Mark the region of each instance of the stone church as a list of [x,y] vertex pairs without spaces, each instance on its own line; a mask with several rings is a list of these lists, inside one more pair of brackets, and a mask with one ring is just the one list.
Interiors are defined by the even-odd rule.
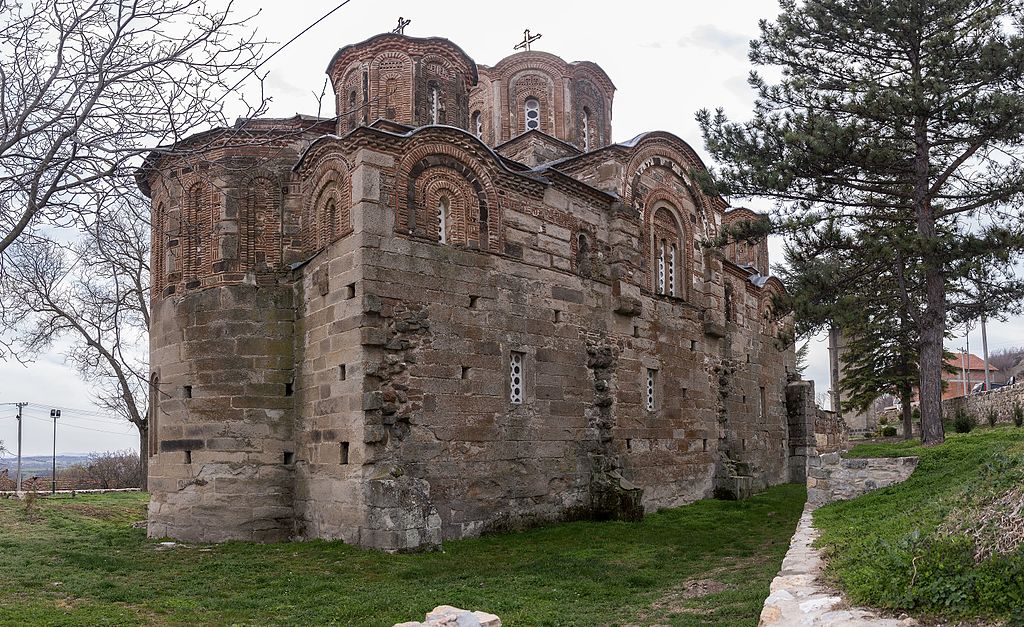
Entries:
[[233,127],[209,131],[150,155],[136,178],[153,205],[149,536],[198,541],[328,538],[388,550],[404,550],[549,520],[610,517],[627,518],[713,496],[737,499],[804,472],[787,421],[785,389],[796,365],[788,321],[773,314],[773,297],[785,289],[769,272],[765,241],[709,246],[724,227],[759,215],[729,205],[697,184],[707,168],[689,145],[671,133],[652,131],[621,143],[612,143],[613,82],[599,66],[537,51],[520,51],[490,66],[479,65],[451,40],[388,33],[339,49],[326,68],[335,94],[336,116],[241,120]]

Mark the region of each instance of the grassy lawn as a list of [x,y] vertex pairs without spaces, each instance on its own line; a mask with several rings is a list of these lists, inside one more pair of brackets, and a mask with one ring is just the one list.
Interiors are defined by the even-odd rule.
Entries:
[[820,542],[829,558],[828,572],[856,603],[916,611],[928,616],[956,619],[978,618],[1024,625],[1024,523],[1014,511],[1024,498],[1024,429],[1001,427],[976,430],[968,434],[949,434],[943,446],[923,447],[916,441],[866,444],[855,447],[849,457],[921,456],[919,467],[906,482],[876,491],[851,501],[832,504],[815,511],[815,526],[823,531]]
[[804,486],[785,485],[743,502],[705,501],[648,516],[642,523],[565,523],[524,532],[446,543],[442,552],[389,555],[324,541],[270,545],[234,543],[161,549],[130,523],[144,519],[146,494],[113,494],[38,501],[28,513],[23,502],[0,499],[0,624],[75,624],[198,623],[386,625],[421,617],[441,603],[498,613],[506,625],[755,625],[770,582],[778,570],[805,499]]

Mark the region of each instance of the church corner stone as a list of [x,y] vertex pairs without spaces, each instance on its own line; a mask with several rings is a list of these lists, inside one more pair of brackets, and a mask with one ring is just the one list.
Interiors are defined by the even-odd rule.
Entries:
[[759,215],[703,193],[690,174],[705,167],[684,140],[655,131],[623,144],[611,144],[612,81],[599,67],[532,50],[516,53],[492,66],[479,65],[448,39],[385,34],[338,50],[328,68],[339,112],[336,118],[253,119],[185,141],[148,159],[138,178],[153,207],[150,451],[149,535],[191,541],[331,539],[389,551],[415,550],[493,530],[574,518],[639,520],[645,513],[710,497],[744,498],[774,484],[803,478],[807,452],[816,439],[813,393],[794,384],[795,352],[782,342],[793,322],[771,311],[783,284],[768,275],[767,244],[741,242],[702,252],[700,241],[724,226]]

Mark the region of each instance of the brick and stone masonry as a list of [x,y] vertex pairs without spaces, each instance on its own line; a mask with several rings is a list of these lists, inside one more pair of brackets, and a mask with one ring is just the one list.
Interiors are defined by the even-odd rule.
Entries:
[[447,39],[385,34],[339,50],[328,68],[336,96],[338,117],[243,120],[153,154],[137,177],[153,206],[153,290],[150,536],[199,541],[326,538],[397,551],[542,521],[584,517],[626,518],[708,497],[739,498],[802,474],[807,446],[813,446],[814,413],[787,414],[786,386],[795,376],[790,320],[774,315],[771,300],[785,289],[768,271],[765,241],[714,249],[703,246],[728,222],[757,217],[701,190],[695,181],[706,169],[690,146],[670,133],[651,132],[617,145],[610,142],[613,84],[598,66],[534,51],[512,55],[490,68],[477,64]]

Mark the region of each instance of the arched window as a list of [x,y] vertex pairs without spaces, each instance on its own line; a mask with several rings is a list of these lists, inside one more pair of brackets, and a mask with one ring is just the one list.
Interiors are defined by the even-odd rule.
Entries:
[[474,133],[476,137],[482,139],[483,131],[483,126],[481,112],[479,111],[475,111],[472,116],[472,128]]
[[440,117],[440,89],[436,86],[432,86],[430,91],[431,97],[431,107],[430,111],[431,121],[432,124],[438,124]]
[[446,244],[448,239],[447,236],[447,226],[450,203],[447,197],[441,197],[439,201],[437,209],[438,223],[438,241],[442,244]]
[[686,295],[686,262],[682,227],[673,208],[666,206],[659,206],[654,209],[650,224],[651,231],[650,252],[651,274],[654,278],[652,282],[652,290],[656,293],[674,297]]
[[525,124],[526,130],[534,130],[540,128],[540,102],[535,98],[531,97],[526,99],[524,106]]
[[583,109],[582,124],[583,148],[586,153],[590,148],[590,139],[589,135],[590,133],[589,125],[590,112],[588,108],[584,107]]

